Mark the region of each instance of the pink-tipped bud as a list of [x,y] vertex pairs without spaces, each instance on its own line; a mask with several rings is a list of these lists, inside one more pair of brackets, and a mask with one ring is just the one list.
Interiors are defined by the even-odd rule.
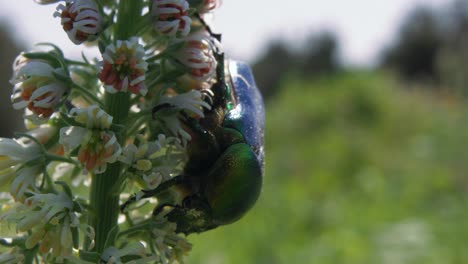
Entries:
[[75,44],[80,44],[86,41],[94,41],[101,30],[102,18],[96,4],[93,0],[67,0],[66,5],[61,4],[57,7],[57,11],[53,15],[61,18],[61,23],[70,40]]
[[154,19],[154,26],[156,31],[162,35],[173,36],[181,35],[182,36],[187,36],[190,31],[191,20],[188,14],[189,8],[189,3],[185,0],[154,0],[153,3],[152,12]]

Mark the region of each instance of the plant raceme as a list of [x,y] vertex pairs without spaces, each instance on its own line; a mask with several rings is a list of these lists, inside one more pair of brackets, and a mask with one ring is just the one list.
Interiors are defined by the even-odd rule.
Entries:
[[[187,146],[193,138],[179,116],[190,116],[194,121],[204,117],[204,111],[210,109],[212,104],[210,87],[215,83],[217,62],[213,53],[222,49],[204,21],[204,16],[220,5],[218,1],[156,0],[74,0],[56,1],[33,0],[40,5],[57,5],[50,27],[62,27],[71,42],[84,47],[97,46],[102,55],[98,58],[88,58],[84,56],[79,60],[67,58],[60,48],[50,43],[40,43],[37,50],[20,53],[14,62],[11,83],[14,87],[11,98],[14,109],[24,110],[27,131],[12,138],[0,138],[0,186],[2,205],[0,219],[2,225],[16,228],[0,229],[0,263],[181,263],[191,248],[184,235],[176,234],[176,225],[165,218],[163,213],[154,216],[152,209],[158,201],[150,199],[138,205],[138,210],[122,213],[118,207],[137,191],[154,189],[182,172],[188,158]],[[172,107],[154,115],[152,108],[168,106]]]

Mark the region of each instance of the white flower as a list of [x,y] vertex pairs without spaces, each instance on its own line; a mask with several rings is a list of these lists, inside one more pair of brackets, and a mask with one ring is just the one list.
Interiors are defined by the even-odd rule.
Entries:
[[154,240],[155,245],[157,249],[160,254],[160,261],[163,263],[171,263],[175,261],[179,263],[183,263],[183,257],[189,253],[192,249],[192,245],[184,238],[180,236],[175,233],[176,229],[176,224],[174,223],[168,222],[166,218],[159,216],[154,219],[154,224],[152,229],[151,234]]
[[92,171],[95,173],[101,173],[105,171],[107,167],[107,163],[114,163],[121,154],[121,148],[114,133],[106,130],[112,125],[112,117],[104,111],[96,106],[90,106],[92,107],[80,109],[74,108],[69,112],[74,116],[76,121],[86,127],[70,126],[61,128],[59,142],[64,148],[64,152],[69,152],[80,146],[78,153],[78,160],[85,166],[85,172]]
[[48,166],[48,169],[52,172],[50,172],[54,181],[57,181],[63,178],[71,179],[71,186],[76,187],[83,185],[89,188],[91,184],[91,178],[87,174],[81,173],[81,169],[77,167],[73,164],[67,163],[55,162]]
[[13,65],[14,74],[12,79],[10,82],[15,86],[11,97],[13,104],[13,108],[17,109],[21,109],[26,107],[39,117],[48,118],[54,112],[56,107],[62,100],[64,96],[68,91],[68,87],[63,83],[55,78],[54,74],[64,75],[63,69],[52,67],[48,62],[40,60],[31,60],[26,58],[20,54],[16,59]]
[[10,183],[10,192],[15,199],[22,200],[27,189],[31,188],[34,189],[35,187],[36,176],[41,173],[42,169],[41,165],[27,166],[22,167],[24,163],[37,159],[42,155],[40,147],[36,144],[32,142],[26,142],[26,140],[16,140],[5,138],[0,138],[0,185],[4,185]]
[[15,247],[8,252],[7,252],[0,254],[0,263],[5,264],[17,264],[24,263],[25,256],[24,255],[21,249],[17,247]]
[[74,205],[72,200],[66,193],[62,192],[58,194],[44,194],[32,193],[32,196],[26,199],[24,204],[18,204],[17,207],[0,216],[0,220],[5,220],[16,223],[18,231],[23,232],[29,231],[30,233],[26,240],[25,245],[28,249],[32,248],[39,243],[39,249],[42,253],[46,253],[52,250],[52,255],[56,257],[61,256],[67,256],[72,253],[73,237],[72,228],[78,228],[83,234],[91,239],[94,239],[94,232],[91,227],[85,224],[80,224],[76,213],[72,211]]
[[64,150],[68,152],[80,146],[78,153],[78,159],[84,167],[85,171],[83,172],[91,171],[98,174],[104,172],[107,168],[107,163],[112,163],[116,161],[122,151],[114,133],[110,131],[106,131],[92,130],[80,127],[70,126],[72,127],[65,127],[60,130],[60,137],[59,142],[64,146]]
[[157,105],[169,105],[171,109],[178,110],[175,112],[162,114],[155,116],[169,132],[174,136],[180,138],[184,146],[191,140],[191,136],[182,125],[178,115],[178,111],[186,111],[190,114],[194,115],[200,118],[204,117],[203,109],[211,109],[211,107],[208,103],[204,101],[204,96],[212,96],[210,95],[203,95],[200,91],[196,90],[192,90],[186,93],[175,95],[163,95]]
[[182,172],[183,165],[187,158],[185,149],[181,144],[179,139],[172,137],[167,138],[167,137],[161,133],[156,141],[149,142],[141,136],[137,137],[139,142],[138,147],[132,143],[126,148],[121,157],[120,160],[135,169],[136,173],[142,177],[146,184],[146,189],[154,189],[161,183]]
[[85,128],[107,129],[111,128],[113,117],[108,114],[97,106],[93,105],[86,108],[74,108],[70,111],[70,115],[74,116],[75,121],[85,125],[87,127]]
[[75,44],[80,44],[86,41],[94,40],[101,30],[102,24],[102,18],[96,4],[93,0],[67,0],[65,5],[61,4],[57,7],[57,11],[54,13],[54,17],[61,17],[61,23],[70,40]]
[[106,262],[107,263],[114,263],[112,264],[123,263],[120,257],[129,256],[136,256],[145,257],[146,255],[146,250],[144,246],[144,245],[139,242],[135,242],[124,247],[125,248],[118,249],[114,247],[110,247],[104,250],[104,251],[101,256],[101,260]]
[[145,80],[145,75],[148,65],[144,58],[145,52],[143,46],[139,44],[137,38],[132,38],[127,41],[118,40],[115,46],[113,43],[106,47],[105,51],[102,55],[104,60],[101,62],[102,68],[98,78],[104,83],[106,90],[110,93],[124,92],[129,91],[132,93],[137,94],[146,95],[147,89],[144,82]]
[[170,133],[176,137],[180,138],[181,141],[183,146],[186,146],[188,142],[192,138],[190,134],[183,128],[181,123],[177,115],[167,115],[169,116],[164,116],[158,117],[158,119],[162,124]]
[[211,110],[211,106],[208,103],[204,101],[203,95],[200,91],[196,90],[192,90],[185,93],[174,95],[165,95],[160,98],[159,104],[168,104],[180,110],[185,110],[191,112],[196,115],[200,117],[204,117],[203,108]]
[[43,125],[41,125],[34,128],[28,131],[27,133],[38,141],[43,144],[45,143],[53,137],[57,133],[58,129],[57,127],[47,124]]
[[176,55],[177,60],[188,68],[190,76],[199,81],[206,82],[212,82],[215,76],[217,63],[213,51],[221,49],[219,42],[215,39],[207,32],[202,30],[190,35],[184,39],[185,45]]
[[188,16],[189,6],[188,2],[185,0],[153,0],[152,12],[154,20],[154,26],[157,32],[164,35],[171,36],[176,36],[178,32],[180,35],[185,36],[190,32],[191,18]]

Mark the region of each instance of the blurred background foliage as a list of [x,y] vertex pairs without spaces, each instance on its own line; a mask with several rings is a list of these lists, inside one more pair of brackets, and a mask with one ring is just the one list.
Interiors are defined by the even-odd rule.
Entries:
[[[244,218],[234,224],[189,237],[195,248],[186,262],[207,264],[228,263],[249,263],[390,264],[468,263],[468,151],[465,145],[468,141],[468,0],[455,0],[447,4],[446,8],[435,10],[422,6],[416,8],[402,21],[398,37],[382,49],[381,61],[371,69],[358,69],[343,65],[340,59],[340,43],[334,33],[329,31],[312,32],[302,45],[293,45],[280,39],[272,42],[252,65],[258,84],[266,101],[266,171],[263,192],[254,209]],[[7,82],[11,73],[11,61],[22,47],[9,37],[9,33],[4,26],[0,28],[1,98],[8,98],[11,86]],[[12,106],[1,102],[0,129],[2,136],[11,136],[14,121],[22,119],[7,112]]]
[[9,83],[10,78],[12,74],[12,63],[14,59],[23,49],[22,45],[12,37],[13,35],[11,31],[9,31],[9,25],[4,21],[0,19],[0,96],[1,99],[0,104],[0,136],[6,136],[11,137],[15,131],[21,130],[22,118],[22,114],[18,111],[13,110],[12,106],[8,99],[10,98],[12,87]]

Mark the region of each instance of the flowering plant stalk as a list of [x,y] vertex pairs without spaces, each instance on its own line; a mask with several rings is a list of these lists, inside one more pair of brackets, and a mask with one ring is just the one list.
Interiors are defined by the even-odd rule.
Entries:
[[[11,80],[13,86],[12,103],[15,109],[24,110],[27,132],[17,134],[16,138],[0,138],[0,187],[2,203],[0,218],[2,226],[15,227],[1,235],[0,244],[0,263],[182,263],[191,246],[183,235],[176,234],[176,224],[167,221],[163,214],[152,215],[155,201],[150,200],[140,205],[139,210],[121,213],[119,206],[137,191],[154,189],[180,174],[188,160],[187,145],[193,138],[179,118],[187,115],[196,120],[202,118],[206,109],[210,109],[212,104],[210,87],[215,83],[217,62],[215,55],[221,48],[204,21],[204,16],[220,5],[218,1],[179,0],[34,0],[39,4],[57,4],[54,16],[72,42],[77,45],[98,46],[101,58],[76,60],[66,58],[60,48],[50,43],[40,43],[37,50],[21,53],[13,63],[14,73]],[[166,105],[173,106],[153,117],[152,109]]]

